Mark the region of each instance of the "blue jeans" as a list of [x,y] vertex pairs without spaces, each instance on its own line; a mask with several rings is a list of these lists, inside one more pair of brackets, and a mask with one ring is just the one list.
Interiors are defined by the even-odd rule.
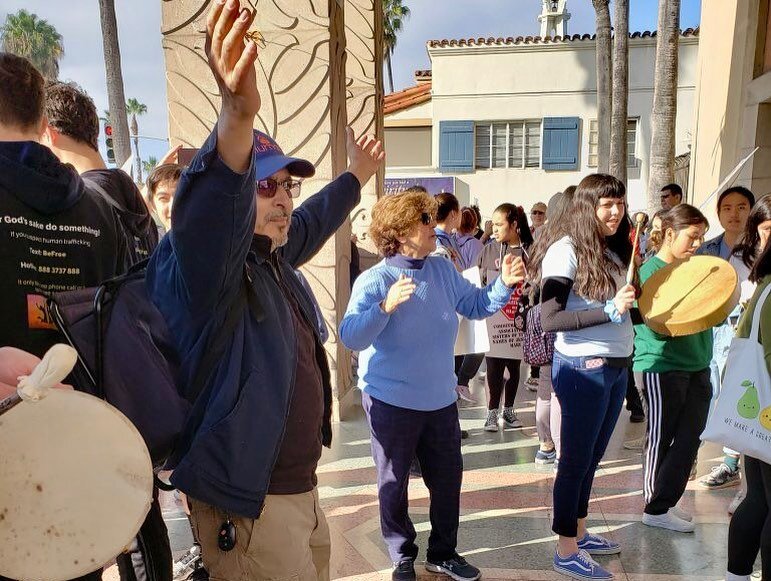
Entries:
[[[713,395],[712,402],[710,406],[710,416],[714,406],[715,402],[721,390],[722,378],[723,373],[726,364],[731,342],[735,334],[735,327],[739,318],[732,316],[723,324],[713,328],[713,355],[710,365],[710,375]],[[723,452],[728,455],[738,457],[739,453],[729,448],[724,447]]]
[[554,390],[561,407],[561,446],[559,463],[553,491],[554,514],[552,530],[560,536],[577,537],[577,520],[587,516],[590,495],[596,468],[607,447],[623,405],[628,381],[628,367],[613,367],[603,364],[593,368],[587,368],[587,362],[592,362],[597,357],[571,357],[555,352],[552,373]]

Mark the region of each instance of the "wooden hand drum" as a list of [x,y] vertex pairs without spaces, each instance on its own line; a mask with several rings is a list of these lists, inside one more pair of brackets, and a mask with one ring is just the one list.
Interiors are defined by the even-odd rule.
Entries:
[[[48,389],[39,400],[24,400],[11,407],[6,405],[0,418],[0,575],[14,579],[57,581],[75,578],[95,570],[111,560],[131,543],[145,518],[152,500],[152,466],[148,451],[140,434],[125,416],[104,401],[86,394],[63,389]],[[53,385],[61,379],[55,378],[48,385]]]
[[740,290],[736,271],[727,261],[711,256],[695,256],[688,259],[675,261],[655,272],[644,284],[638,302],[639,310],[647,326],[658,333],[674,337],[693,334],[706,330],[723,322],[739,302]]

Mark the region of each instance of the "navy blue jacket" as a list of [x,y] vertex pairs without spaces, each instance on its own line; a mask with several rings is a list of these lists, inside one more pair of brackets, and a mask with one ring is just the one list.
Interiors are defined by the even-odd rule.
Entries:
[[293,391],[296,356],[296,341],[290,307],[280,285],[293,294],[316,334],[316,357],[322,373],[325,408],[321,442],[328,447],[331,442],[331,392],[329,367],[318,333],[313,304],[293,270],[311,259],[326,241],[341,226],[360,199],[360,184],[353,174],[345,173],[293,211],[287,244],[273,253],[268,237],[254,235],[255,213],[255,161],[244,175],[233,172],[219,158],[216,149],[216,128],[180,179],[175,199],[172,229],[152,255],[147,274],[148,290],[176,339],[181,363],[182,391],[196,370],[211,332],[223,324],[228,310],[240,288],[245,262],[249,265],[251,284],[266,314],[259,323],[246,309],[209,384],[197,400],[169,467],[174,469],[171,483],[192,497],[238,515],[255,518],[260,515],[282,439]]
[[714,238],[704,242],[701,247],[698,248],[696,252],[697,255],[706,255],[711,256],[720,257],[721,246],[724,238],[724,233],[722,233]]

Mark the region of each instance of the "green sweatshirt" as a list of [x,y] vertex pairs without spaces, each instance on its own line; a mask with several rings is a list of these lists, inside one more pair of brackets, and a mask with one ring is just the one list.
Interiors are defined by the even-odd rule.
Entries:
[[[768,285],[771,284],[771,275],[768,275],[759,281],[758,285],[743,314],[738,323],[736,336],[745,338],[749,337],[752,323],[753,314],[757,306],[757,302],[760,296]],[[771,339],[764,342],[764,338],[771,338],[771,297],[762,307],[759,332],[759,342],[764,346],[764,356],[769,373],[771,373]]]
[[[709,368],[713,350],[713,338],[712,329],[691,335],[676,337],[669,337],[655,332],[645,324],[635,325],[634,356],[634,371],[643,372],[662,373],[670,371],[679,371],[694,372]],[[653,273],[667,265],[664,261],[654,255],[641,267],[639,272],[641,284],[645,282]]]

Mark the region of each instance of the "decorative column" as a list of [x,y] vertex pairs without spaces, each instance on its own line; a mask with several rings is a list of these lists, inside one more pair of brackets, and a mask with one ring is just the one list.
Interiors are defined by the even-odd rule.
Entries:
[[[345,170],[347,163],[345,143],[346,109],[346,36],[344,20],[344,0],[305,0],[301,3],[278,0],[250,1],[259,8],[252,28],[260,32],[264,41],[259,50],[257,73],[262,105],[255,127],[274,137],[288,155],[309,159],[316,167],[316,177],[304,181],[302,200],[315,193]],[[170,137],[173,144],[182,143],[192,147],[200,146],[216,121],[219,102],[216,85],[208,69],[203,51],[205,22],[209,1],[166,0],[163,4],[163,41],[166,63]],[[326,346],[332,377],[336,420],[347,414],[352,383],[350,352],[338,341],[337,330],[349,298],[350,227],[346,223],[303,270],[314,291],[330,331],[330,338]]]
[[[346,0],[345,8],[347,52],[346,78],[348,121],[357,136],[364,133],[373,134],[383,141],[384,134],[383,103],[384,94],[383,83],[383,19],[382,2],[378,0]],[[378,260],[376,248],[369,237],[370,213],[372,207],[383,192],[385,170],[384,166],[363,190],[361,203],[351,215],[353,233],[357,236],[362,270],[371,266]]]

